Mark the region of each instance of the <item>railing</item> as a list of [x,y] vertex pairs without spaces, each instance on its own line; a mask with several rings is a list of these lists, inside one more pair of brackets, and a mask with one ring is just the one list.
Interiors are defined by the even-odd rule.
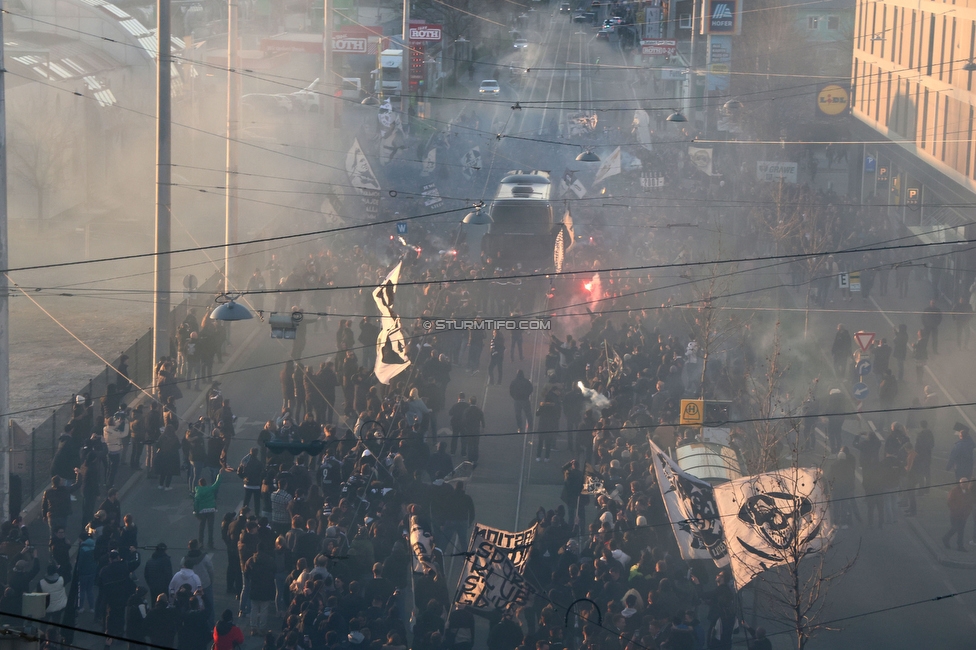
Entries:
[[[153,332],[151,328],[101,372],[88,380],[87,384],[72,393],[71,399],[61,406],[53,410],[47,419],[32,429],[26,440],[13,434],[10,464],[12,474],[20,477],[22,488],[22,502],[24,506],[50,485],[50,468],[65,423],[70,420],[75,396],[86,394],[96,401],[107,392],[108,385],[116,382],[119,376],[116,370],[125,354],[128,358],[128,377],[135,386],[147,388],[151,386],[154,364],[152,356]],[[175,332],[191,309],[197,309],[197,315],[202,318],[205,307],[210,304],[221,276],[216,272],[192,294],[172,308],[170,316],[171,347],[170,356],[175,357]],[[124,401],[128,404],[139,395],[138,388],[131,387]],[[17,430],[18,426],[12,421],[11,428]]]

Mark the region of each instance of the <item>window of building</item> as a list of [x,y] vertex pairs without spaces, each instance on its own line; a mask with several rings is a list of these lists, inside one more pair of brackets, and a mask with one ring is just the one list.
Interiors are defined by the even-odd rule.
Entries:
[[898,42],[899,31],[898,26],[899,14],[898,7],[894,7],[893,10],[891,37],[890,58],[891,62],[895,62],[895,53]]
[[935,36],[935,32],[936,22],[935,15],[930,15],[928,43],[928,52],[926,64],[926,74],[932,77],[933,71]]
[[874,117],[876,122],[880,121],[880,113],[882,86],[882,71],[879,69],[877,73],[876,82],[876,93],[875,112]]
[[810,16],[808,19],[808,30],[819,30],[819,17],[814,16]]
[[973,142],[974,109],[970,104],[969,108],[968,127],[966,146],[967,144],[966,161],[966,175],[968,176],[971,169]]
[[915,33],[916,27],[916,13],[914,9],[912,12],[911,24],[910,41],[908,64],[908,68],[911,69],[914,64]]
[[947,96],[944,101],[943,116],[942,141],[941,156],[942,161],[945,162],[947,150],[947,143],[949,136],[948,132],[949,114],[949,104],[950,98]]
[[827,16],[827,29],[832,31],[839,29],[839,17],[835,16]]
[[929,90],[925,87],[923,94],[923,100],[920,124],[918,130],[920,134],[920,147],[924,150],[926,143],[926,139],[929,103]]
[[887,76],[886,99],[884,117],[884,125],[888,127],[891,120],[891,109],[893,100],[892,89],[892,73],[888,71]]
[[691,14],[680,14],[679,17],[679,29],[692,29],[692,18]]

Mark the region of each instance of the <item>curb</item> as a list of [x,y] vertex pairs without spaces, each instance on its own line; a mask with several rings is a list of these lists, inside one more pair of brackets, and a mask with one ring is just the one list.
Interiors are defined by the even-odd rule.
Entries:
[[926,549],[938,563],[950,568],[976,570],[976,560],[972,561],[957,560],[947,554],[944,549],[939,546],[914,518],[905,518],[908,526]]

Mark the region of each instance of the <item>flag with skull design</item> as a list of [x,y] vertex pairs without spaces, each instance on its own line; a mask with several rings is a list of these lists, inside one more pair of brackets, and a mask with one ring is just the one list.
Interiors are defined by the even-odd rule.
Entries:
[[662,496],[682,558],[686,560],[712,560],[719,566],[728,566],[729,560],[722,525],[713,494],[713,487],[708,483],[686,473],[664,452],[654,442],[650,441],[654,467]]
[[722,517],[731,566],[736,585],[740,589],[766,569],[795,562],[810,554],[816,554],[829,544],[832,531],[821,471],[814,468],[791,468],[740,479],[714,487],[714,494],[719,513]]

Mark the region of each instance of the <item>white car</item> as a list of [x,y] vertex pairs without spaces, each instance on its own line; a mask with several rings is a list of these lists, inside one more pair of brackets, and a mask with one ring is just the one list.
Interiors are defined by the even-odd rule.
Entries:
[[488,79],[481,82],[479,89],[479,94],[499,94],[500,88],[497,80]]
[[514,41],[514,49],[523,49],[527,48],[529,44],[527,40],[523,38],[519,38]]

